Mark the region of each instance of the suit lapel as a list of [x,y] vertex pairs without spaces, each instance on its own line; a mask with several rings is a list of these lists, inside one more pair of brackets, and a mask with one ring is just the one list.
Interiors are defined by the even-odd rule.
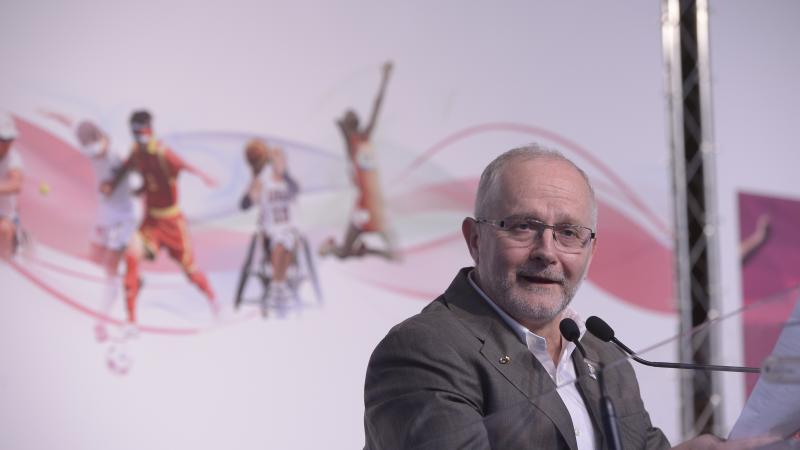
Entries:
[[481,355],[500,372],[506,380],[527,397],[532,404],[551,420],[571,449],[577,450],[577,444],[571,419],[565,405],[556,391],[556,386],[546,371],[517,336],[485,301],[472,287],[466,277],[470,269],[462,269],[444,295],[448,306],[483,344],[480,350]]
[[606,441],[603,434],[602,419],[600,408],[600,401],[601,395],[597,372],[600,370],[598,362],[600,360],[599,356],[594,349],[589,346],[584,341],[583,345],[587,354],[587,358],[591,363],[591,368],[589,363],[580,353],[576,348],[572,355],[572,359],[576,369],[577,382],[577,386],[591,417],[597,439],[599,444],[599,448],[606,448],[605,443]]

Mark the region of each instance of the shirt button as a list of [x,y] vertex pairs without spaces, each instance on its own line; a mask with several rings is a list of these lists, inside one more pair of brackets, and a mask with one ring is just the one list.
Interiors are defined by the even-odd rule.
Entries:
[[576,428],[575,430],[575,434],[576,436],[580,436],[581,434],[581,432],[579,428]]

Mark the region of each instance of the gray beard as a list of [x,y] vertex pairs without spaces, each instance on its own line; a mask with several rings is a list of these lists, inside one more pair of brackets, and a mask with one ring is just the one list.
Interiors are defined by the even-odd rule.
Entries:
[[[551,321],[556,317],[568,306],[575,294],[576,289],[568,289],[563,285],[561,285],[562,294],[561,301],[554,305],[545,305],[540,303],[534,304],[523,298],[517,297],[511,294],[511,283],[504,279],[501,286],[502,292],[507,293],[503,297],[502,303],[508,311],[507,312],[519,322],[546,323]],[[530,290],[535,292],[535,289]]]
[[[492,300],[514,319],[522,324],[542,324],[550,322],[566,309],[576,293],[578,288],[587,275],[589,266],[587,265],[578,281],[571,287],[566,286],[563,276],[553,276],[546,271],[538,274],[553,279],[557,279],[561,282],[560,286],[562,293],[560,302],[550,307],[540,304],[532,304],[524,298],[517,297],[512,295],[512,283],[506,278],[499,280],[497,292],[489,292],[490,285],[482,288]],[[533,287],[529,292],[533,292],[537,288]]]

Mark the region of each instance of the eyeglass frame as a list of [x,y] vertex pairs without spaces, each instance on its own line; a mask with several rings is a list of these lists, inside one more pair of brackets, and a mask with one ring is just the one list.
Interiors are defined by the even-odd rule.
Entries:
[[[583,242],[579,248],[575,248],[575,250],[584,250],[590,242],[596,239],[596,232],[590,228],[581,225],[569,224],[547,224],[547,223],[531,217],[525,217],[524,219],[526,223],[535,224],[541,229],[550,229],[555,243],[557,243],[559,249],[568,249],[565,251],[569,252],[570,247],[561,247],[564,245],[558,241],[556,230],[556,227],[568,228],[567,227],[589,230],[590,234],[588,238]],[[503,219],[497,219],[475,218],[476,223],[485,223],[496,227],[504,231],[509,231],[502,223],[516,217],[511,216]]]

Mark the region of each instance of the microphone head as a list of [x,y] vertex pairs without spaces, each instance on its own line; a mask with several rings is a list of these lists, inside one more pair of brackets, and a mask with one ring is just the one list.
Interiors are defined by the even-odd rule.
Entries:
[[604,321],[598,317],[594,316],[590,316],[585,323],[587,330],[602,341],[607,342],[611,341],[614,337],[614,330]]
[[580,336],[579,328],[575,321],[569,318],[565,318],[559,323],[559,328],[561,333],[564,338],[571,342],[577,342]]

